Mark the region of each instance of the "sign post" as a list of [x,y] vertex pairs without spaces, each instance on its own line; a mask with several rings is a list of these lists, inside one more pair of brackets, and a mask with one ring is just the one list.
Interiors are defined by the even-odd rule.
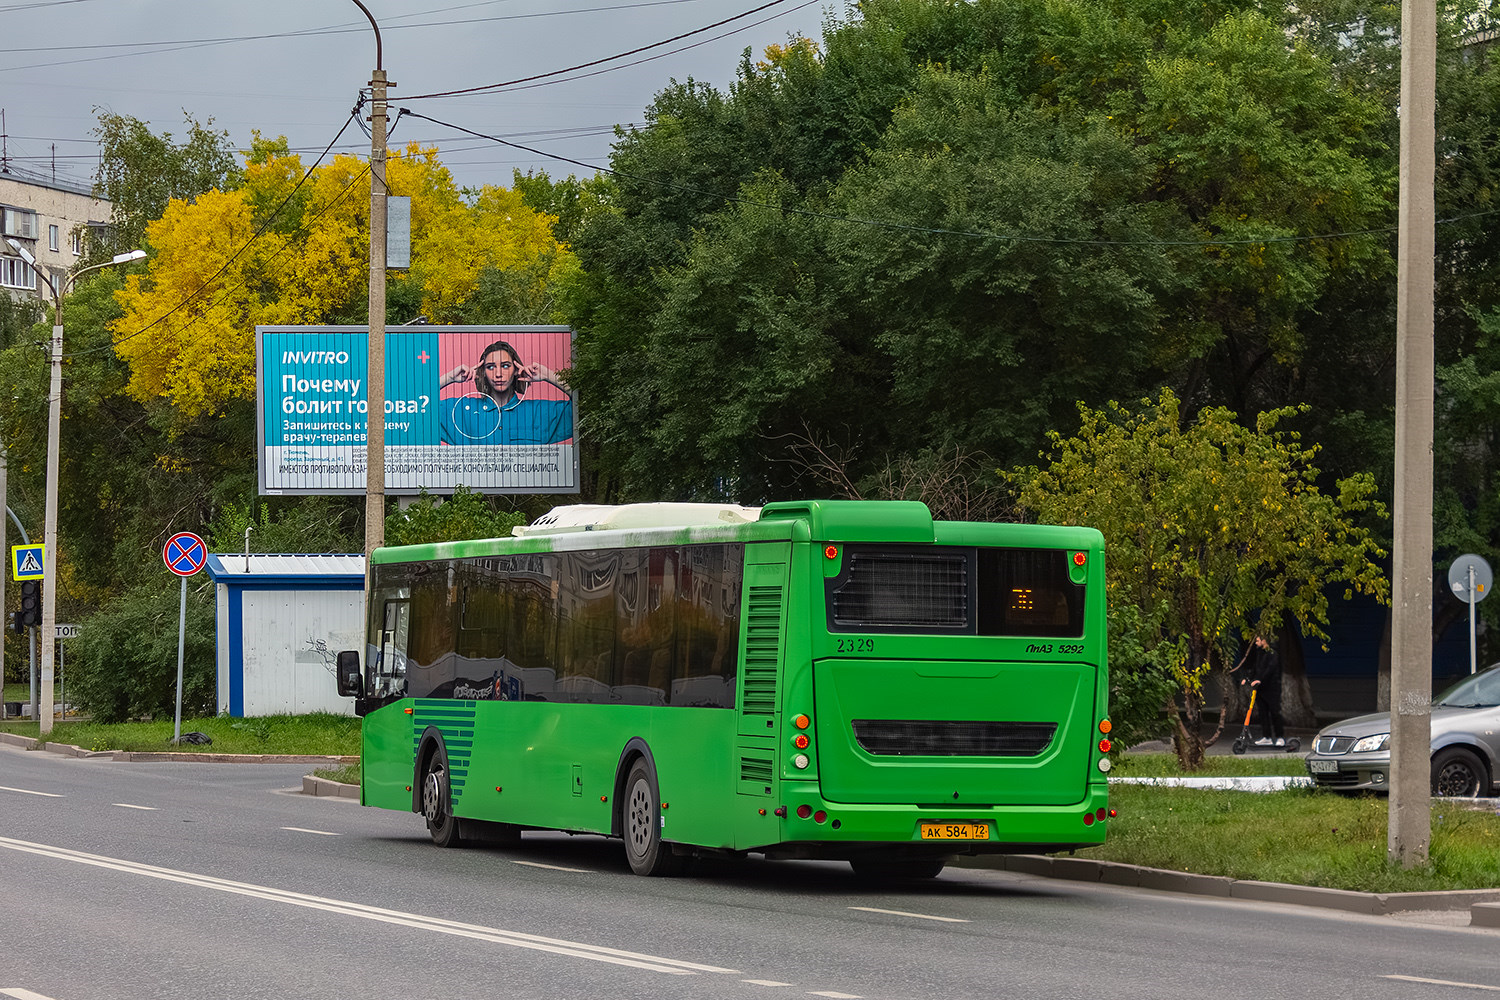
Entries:
[[1477,672],[1476,616],[1475,605],[1486,597],[1490,590],[1493,582],[1491,567],[1482,557],[1474,554],[1465,554],[1456,559],[1449,569],[1448,580],[1451,591],[1461,600],[1465,601],[1469,607],[1471,674]]
[[206,545],[202,538],[190,532],[179,532],[168,539],[163,551],[164,562],[169,570],[181,579],[175,713],[173,746],[180,742],[185,639],[186,597],[187,578],[202,570],[206,562],[207,554]]

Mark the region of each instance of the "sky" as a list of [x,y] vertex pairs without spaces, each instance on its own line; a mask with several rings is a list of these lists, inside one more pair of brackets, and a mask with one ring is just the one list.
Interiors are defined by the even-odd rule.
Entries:
[[[840,0],[766,0],[364,0],[380,31],[393,117],[403,104],[430,118],[538,150],[529,153],[410,116],[395,122],[389,145],[433,144],[460,186],[511,185],[513,170],[543,170],[555,178],[590,175],[607,164],[615,125],[642,125],[646,106],[670,81],[692,79],[726,90],[746,46],[758,59],[765,48],[799,34],[820,40],[826,18],[846,15]],[[247,148],[254,129],[266,137],[284,136],[308,167],[340,132],[376,64],[375,31],[354,0],[0,0],[0,107],[4,112],[2,162],[14,175],[90,184],[99,161],[93,131],[100,108],[149,122],[153,132],[186,137],[185,114],[227,132],[237,149]],[[502,83],[602,60],[692,32],[690,37],[541,81],[451,98],[416,98],[421,95]],[[332,150],[368,158],[371,143],[367,134],[351,123]]]

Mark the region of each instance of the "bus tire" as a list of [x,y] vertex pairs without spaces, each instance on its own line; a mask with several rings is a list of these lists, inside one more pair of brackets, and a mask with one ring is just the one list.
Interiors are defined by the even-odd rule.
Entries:
[[451,788],[446,750],[439,744],[433,750],[424,768],[421,789],[422,812],[433,843],[440,847],[448,848],[461,846],[463,842],[460,832],[460,822],[452,813]]
[[904,879],[931,879],[940,874],[949,859],[945,857],[917,857],[919,858],[883,859],[868,858],[851,860],[850,865],[856,876],[862,879],[876,881]]
[[670,845],[663,841],[659,789],[653,767],[643,758],[635,758],[626,777],[622,821],[622,830],[628,863],[635,874],[645,876],[671,876],[681,871],[684,859],[673,852]]

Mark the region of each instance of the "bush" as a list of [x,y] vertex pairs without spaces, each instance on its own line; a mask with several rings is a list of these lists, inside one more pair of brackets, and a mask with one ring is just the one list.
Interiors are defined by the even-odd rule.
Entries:
[[[180,586],[175,581],[139,585],[103,610],[83,621],[80,636],[69,645],[68,695],[99,722],[110,723],[143,716],[172,718],[175,708]],[[189,580],[184,650],[183,717],[212,715],[215,707],[215,621],[211,585],[196,586]]]

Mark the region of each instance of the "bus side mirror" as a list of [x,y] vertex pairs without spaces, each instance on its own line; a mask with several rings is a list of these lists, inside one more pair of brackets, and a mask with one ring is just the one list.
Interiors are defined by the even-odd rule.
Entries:
[[363,681],[359,653],[351,650],[338,652],[336,660],[336,673],[338,693],[343,697],[363,697]]

